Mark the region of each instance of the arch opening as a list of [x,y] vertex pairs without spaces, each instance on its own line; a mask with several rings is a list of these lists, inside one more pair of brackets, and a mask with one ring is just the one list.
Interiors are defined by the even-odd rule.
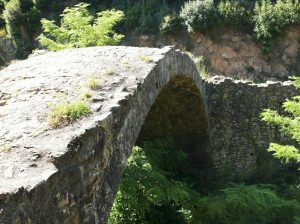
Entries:
[[190,176],[198,181],[203,182],[203,178],[208,178],[206,172],[212,168],[212,159],[209,150],[209,140],[208,123],[204,100],[200,91],[195,82],[192,78],[185,76],[176,76],[169,81],[163,88],[150,109],[139,134],[136,145],[142,147],[144,142],[149,142],[159,139],[171,139],[177,149],[181,150],[188,156],[184,166],[182,168],[184,171],[184,175]]
[[[149,111],[142,126],[137,140],[131,156],[127,162],[127,167],[117,194],[114,205],[110,214],[110,223],[138,223],[142,220],[149,220],[153,223],[185,223],[185,216],[180,209],[183,204],[183,197],[187,199],[196,192],[201,194],[207,192],[213,172],[213,164],[209,147],[209,139],[208,122],[205,107],[204,100],[200,91],[195,82],[192,78],[181,75],[173,78],[163,87]],[[179,192],[185,192],[184,195],[176,197],[182,193]],[[172,202],[178,200],[177,205]],[[177,192],[174,194],[167,192]]]

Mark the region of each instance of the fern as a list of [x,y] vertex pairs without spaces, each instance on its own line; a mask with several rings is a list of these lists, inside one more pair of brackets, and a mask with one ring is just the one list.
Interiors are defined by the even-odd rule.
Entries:
[[[134,147],[133,152],[128,161],[128,164],[120,187],[116,197],[109,221],[110,224],[162,224],[175,223],[198,224],[264,224],[279,223],[292,224],[294,220],[300,212],[300,207],[299,202],[292,200],[286,200],[279,197],[269,186],[248,185],[233,185],[213,194],[203,197],[196,191],[183,181],[174,180],[170,172],[163,169],[167,163],[167,157],[170,153],[177,154],[181,154],[180,150],[172,150],[173,145],[170,140],[165,141],[158,140],[151,142],[144,143],[144,150],[138,147]],[[175,159],[181,158],[181,156],[173,155]],[[171,162],[172,170],[176,169]]]
[[[299,144],[300,142],[300,129],[299,131],[300,123],[300,96],[292,97],[292,100],[286,100],[283,104],[283,110],[290,114],[290,116],[285,116],[281,115],[277,112],[269,109],[263,111],[261,115],[262,116],[262,120],[266,122],[271,125],[275,125],[280,127],[281,132],[295,141]],[[295,161],[299,163],[300,161],[300,153],[296,146],[271,143],[268,150],[270,152],[277,158],[281,159],[286,163],[290,162],[291,160]],[[300,78],[292,77],[294,81],[295,87],[299,89],[300,87]]]

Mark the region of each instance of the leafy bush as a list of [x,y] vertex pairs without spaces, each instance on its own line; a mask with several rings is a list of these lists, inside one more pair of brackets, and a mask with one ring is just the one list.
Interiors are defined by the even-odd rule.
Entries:
[[219,5],[218,6],[218,11],[220,15],[221,19],[222,22],[226,25],[227,25],[240,28],[244,28],[245,25],[249,27],[250,21],[251,21],[250,16],[247,11],[239,2],[232,0],[224,0],[226,1],[221,1]]
[[261,2],[257,2],[254,9],[254,15],[253,19],[255,23],[254,34],[255,32],[255,37],[258,42],[262,44],[264,52],[269,52],[271,49],[273,43],[277,36],[283,32],[283,28],[289,25],[295,24],[299,23],[300,19],[300,6],[298,1],[290,0],[279,0],[274,4],[269,0],[262,0]]
[[193,1],[189,1],[184,4],[184,6],[181,11],[180,16],[182,17],[190,32],[204,32],[216,25],[218,18],[217,11],[215,6],[213,0],[197,0]]
[[54,21],[50,21],[46,19],[41,20],[44,31],[44,33],[39,36],[40,43],[45,47],[51,50],[55,51],[70,48],[76,48],[93,46],[114,45],[118,44],[124,36],[116,33],[113,29],[116,24],[122,20],[124,15],[121,11],[109,10],[98,13],[98,18],[94,19],[87,10],[88,4],[80,4],[72,8],[66,8],[63,13],[60,27],[54,24]]
[[168,34],[176,32],[182,29],[183,27],[183,22],[182,18],[174,14],[172,14],[164,17],[160,25],[160,32],[164,34]]

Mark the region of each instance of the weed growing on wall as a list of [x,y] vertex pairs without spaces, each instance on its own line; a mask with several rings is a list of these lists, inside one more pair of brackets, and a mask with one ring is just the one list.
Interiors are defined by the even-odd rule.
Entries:
[[49,112],[48,117],[48,122],[51,127],[56,128],[64,126],[79,119],[92,113],[92,112],[90,108],[86,102],[82,101],[74,101],[74,102],[58,104],[53,106],[52,110]]

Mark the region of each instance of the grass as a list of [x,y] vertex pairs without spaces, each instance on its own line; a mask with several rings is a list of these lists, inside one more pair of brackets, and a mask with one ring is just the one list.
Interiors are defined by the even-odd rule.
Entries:
[[150,56],[145,55],[138,55],[138,60],[143,61],[147,63],[150,63],[154,61],[149,57]]
[[101,86],[101,81],[99,79],[93,78],[91,78],[87,80],[87,86],[92,90],[96,90],[100,88]]
[[92,98],[92,94],[89,92],[85,92],[82,94],[82,98],[83,100]]
[[109,68],[106,69],[104,73],[106,74],[104,75],[108,75],[111,76],[115,74],[115,73],[114,69],[109,67]]
[[189,56],[194,62],[198,71],[200,76],[204,78],[208,78],[209,76],[207,72],[207,71],[205,60],[203,56],[196,56],[194,55],[190,52],[186,52]]
[[76,101],[74,102],[68,103],[55,105],[53,109],[50,112],[48,116],[48,122],[51,127],[56,128],[64,126],[83,117],[88,115],[92,113],[91,109],[87,104],[86,102],[82,101]]

